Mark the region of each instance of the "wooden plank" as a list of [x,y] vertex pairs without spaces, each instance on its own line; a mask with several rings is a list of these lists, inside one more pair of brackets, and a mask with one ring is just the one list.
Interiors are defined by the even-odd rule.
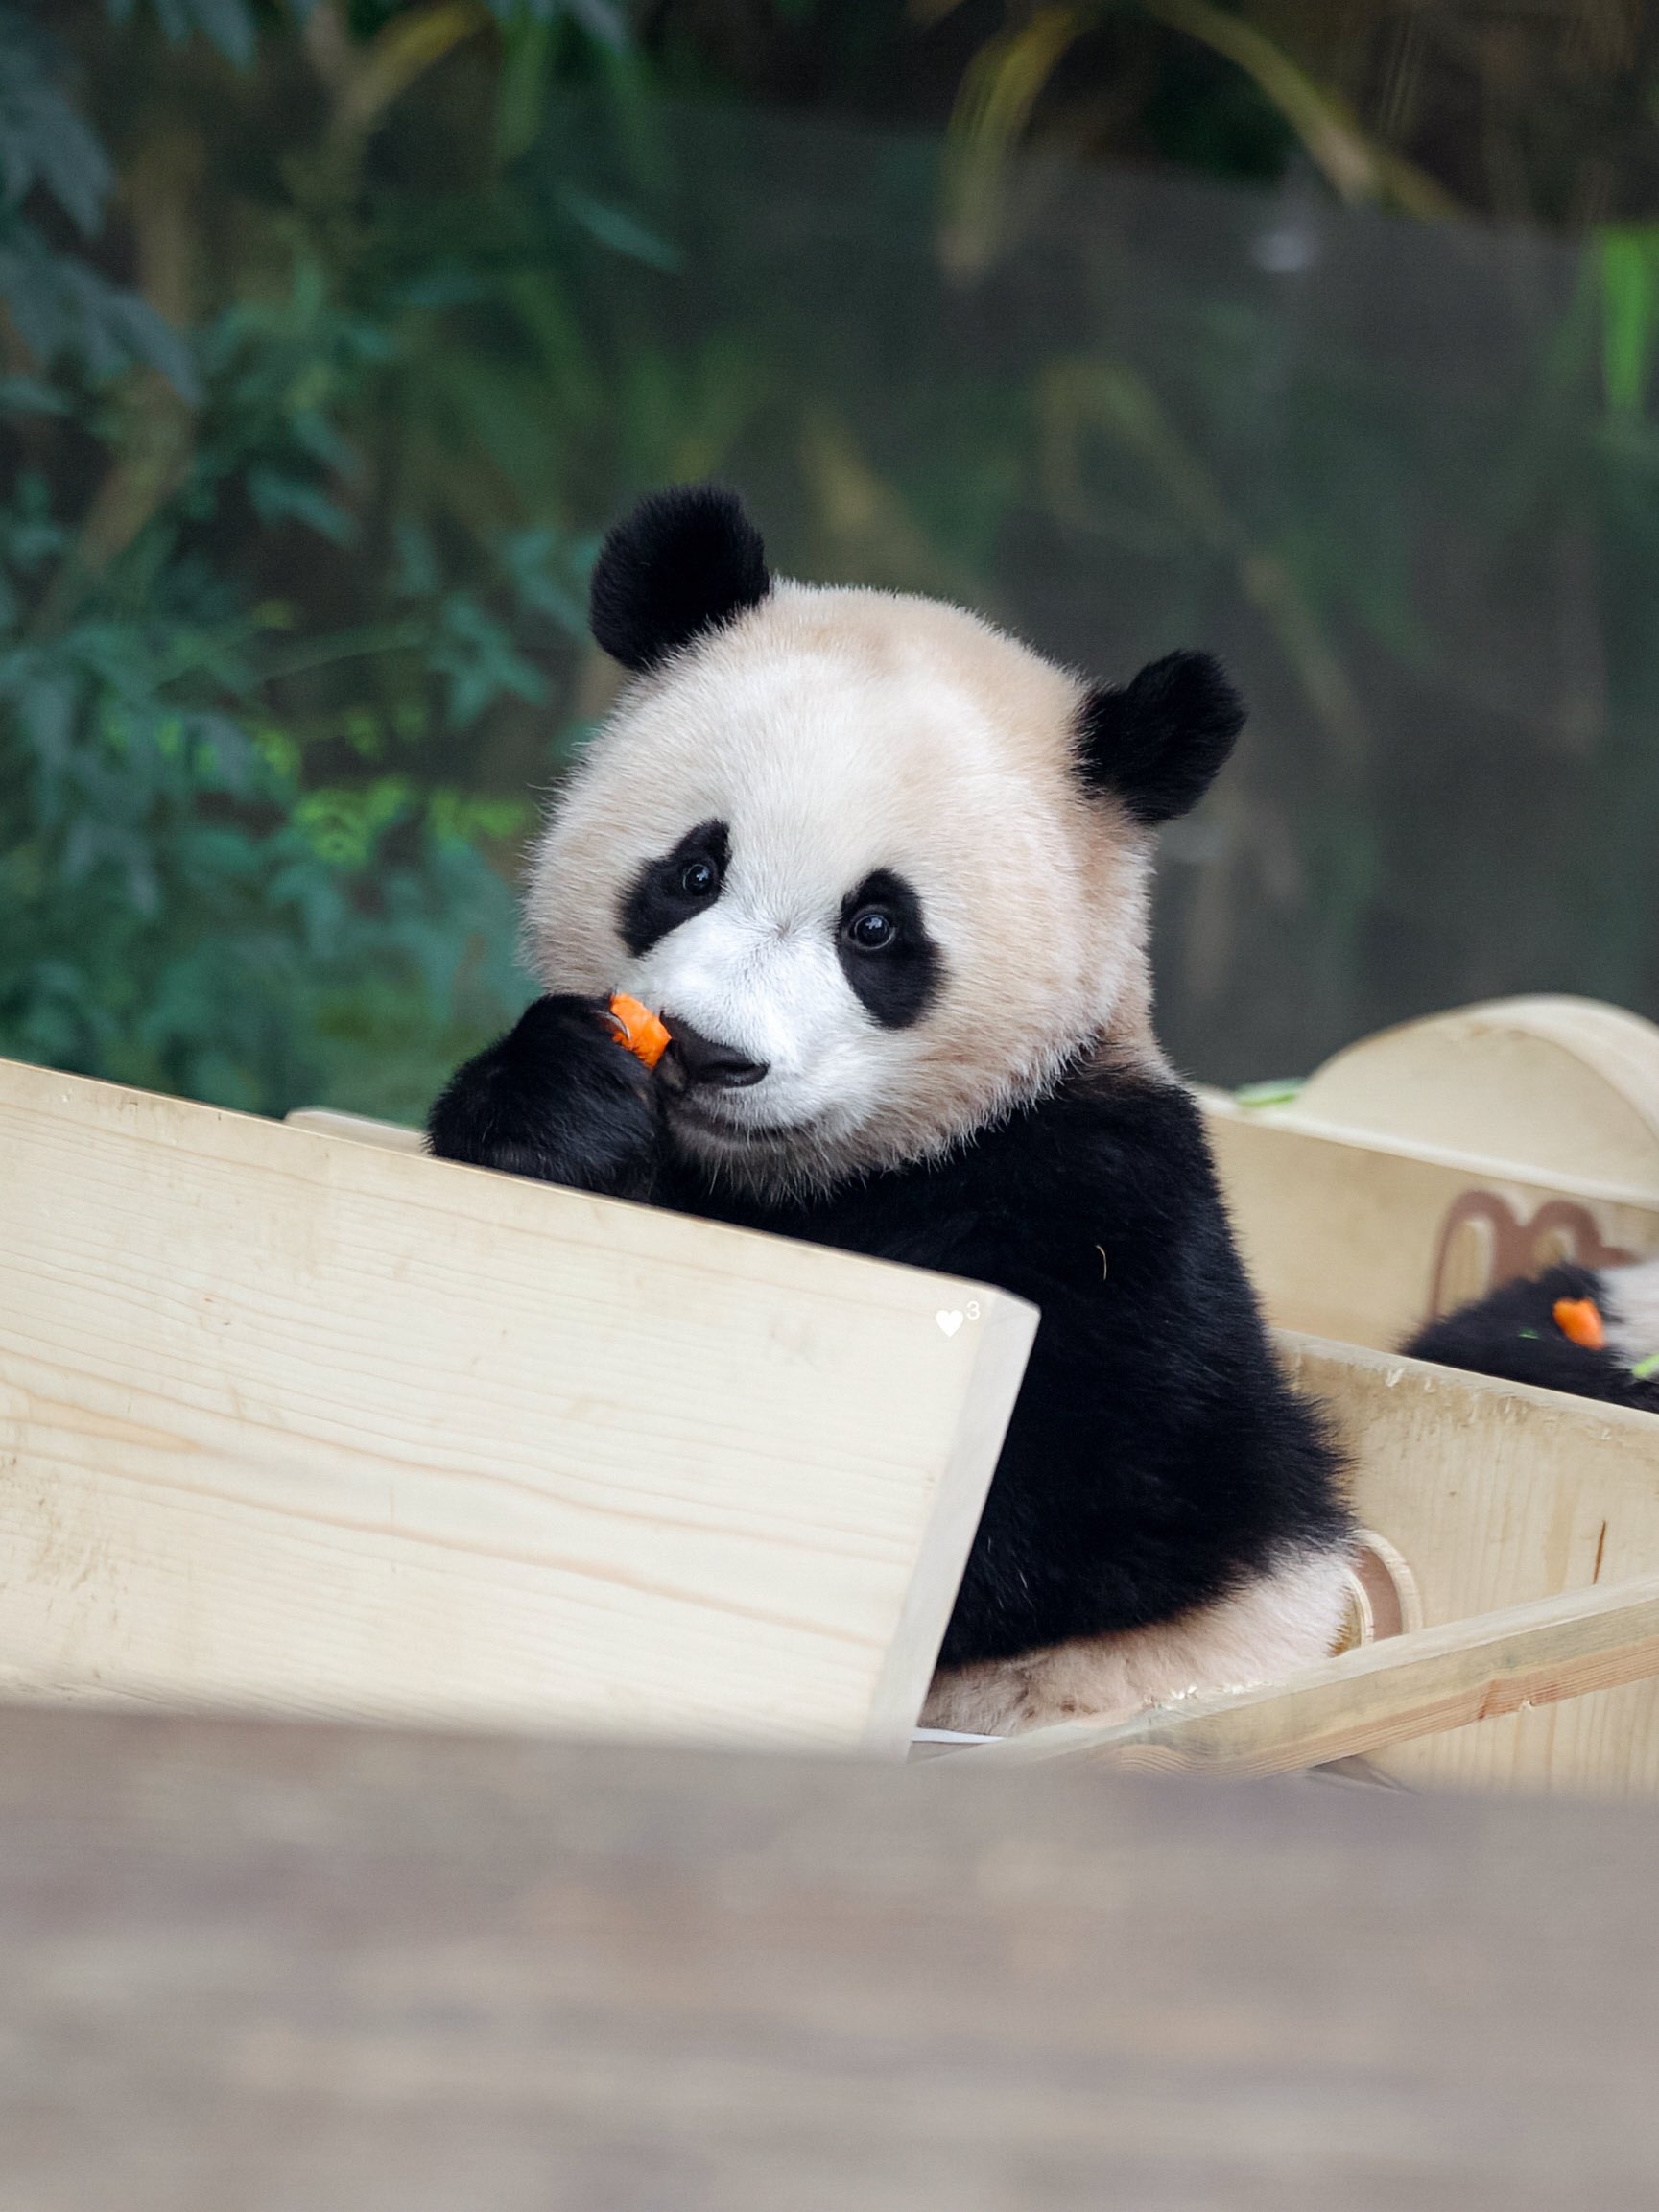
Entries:
[[0,1684],[10,1697],[94,1698],[875,1748],[901,1756],[916,1716],[1035,1327],[1033,1310],[993,1290],[34,1069],[0,1063]]
[[1269,1316],[1278,1326],[1386,1350],[1400,1344],[1427,1320],[1503,1281],[1570,1257],[1592,1266],[1659,1253],[1659,1200],[1651,1191],[1560,1177],[1401,1140],[1373,1139],[1283,1108],[1243,1108],[1221,1093],[1199,1094],[1220,1175],[1244,1254]]
[[1265,1685],[1193,1697],[1113,1724],[1067,1722],[955,1753],[957,1759],[1031,1764],[1063,1757],[1100,1760],[1133,1771],[1193,1773],[1233,1778],[1287,1772],[1352,1756],[1369,1756],[1401,1743],[1659,1675],[1659,1574],[1626,1584],[1562,1595],[1372,1644]]
[[[1354,1497],[1360,1518],[1404,1556],[1421,1623],[1431,1629],[1564,1593],[1582,1592],[1659,1574],[1659,1422],[1649,1415],[1353,1347],[1285,1336],[1280,1341],[1294,1379],[1331,1407],[1354,1465]],[[1541,1710],[1515,1713],[1392,1749],[1380,1761],[1389,1772],[1417,1783],[1592,1790],[1629,1796],[1659,1795],[1659,1683],[1646,1680]]]
[[1438,1798],[1291,1782],[1223,1790],[1059,1766],[1003,1772],[945,1760],[912,1772],[818,1759],[623,1751],[499,1739],[0,1711],[0,2202],[36,2212],[1646,2212],[1659,2198],[1659,1819],[1647,1809]]

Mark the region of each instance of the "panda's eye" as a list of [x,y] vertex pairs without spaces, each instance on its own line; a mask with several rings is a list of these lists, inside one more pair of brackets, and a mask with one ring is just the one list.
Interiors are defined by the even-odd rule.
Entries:
[[688,898],[705,899],[718,890],[720,882],[719,870],[711,861],[705,858],[698,858],[687,862],[679,871],[679,889]]
[[848,941],[861,952],[871,953],[882,951],[897,940],[899,927],[890,914],[878,907],[867,907],[853,916],[846,924],[844,933]]

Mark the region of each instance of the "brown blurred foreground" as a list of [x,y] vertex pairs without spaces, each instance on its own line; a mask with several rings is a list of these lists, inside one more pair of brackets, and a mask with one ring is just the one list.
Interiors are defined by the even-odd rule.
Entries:
[[1659,2201],[1659,1938],[1654,1814],[1580,1805],[1442,1799],[1309,1782],[1215,1792],[1071,1772],[998,1775],[249,1724],[12,1711],[0,1716],[0,2202],[36,2212],[1039,2212],[1039,2208],[1506,2212],[1577,2203],[1616,2212]]

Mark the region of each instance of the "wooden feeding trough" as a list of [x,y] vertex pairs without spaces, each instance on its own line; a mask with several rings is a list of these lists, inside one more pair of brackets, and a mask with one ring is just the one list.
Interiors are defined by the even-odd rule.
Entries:
[[[1037,1322],[1032,1310],[994,1290],[428,1160],[412,1131],[315,1111],[281,1126],[0,1062],[0,1695],[904,1752]],[[1285,1683],[1185,1701],[1115,1728],[1078,1724],[955,1754],[1007,1760],[1066,1755],[1253,1772],[1361,1753],[1400,1778],[1650,1793],[1659,1774],[1659,1420],[1411,1363],[1376,1347],[1421,1317],[1424,1257],[1458,1198],[1490,1185],[1521,1207],[1552,1203],[1569,1182],[1536,1168],[1301,1123],[1209,1102],[1229,1195],[1277,1319],[1354,1317],[1354,1342],[1283,1335],[1297,1380],[1332,1404],[1349,1446],[1367,1543],[1356,1577],[1356,1649]],[[1572,1186],[1610,1250],[1659,1250],[1659,1179]],[[1360,1219],[1342,1166],[1410,1187],[1348,1268],[1310,1192]],[[1319,1296],[1286,1313],[1311,1249]],[[1366,1291],[1363,1265],[1381,1253],[1386,1290]],[[1393,1259],[1387,1225],[1416,1241]]]
[[1251,1106],[1221,1092],[1201,1091],[1212,1146],[1245,1257],[1270,1317],[1281,1326],[1388,1349],[1429,1320],[1507,1280],[1568,1259],[1595,1268],[1659,1253],[1659,1027],[1621,1011],[1581,1000],[1533,997],[1473,1007],[1379,1034],[1336,1056],[1284,1105]]

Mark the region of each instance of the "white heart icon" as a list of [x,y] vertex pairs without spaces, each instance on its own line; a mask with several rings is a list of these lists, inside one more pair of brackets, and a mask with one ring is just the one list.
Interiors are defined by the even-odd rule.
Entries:
[[953,1337],[963,1323],[964,1316],[960,1310],[939,1310],[936,1316],[937,1324],[942,1332],[948,1337]]

